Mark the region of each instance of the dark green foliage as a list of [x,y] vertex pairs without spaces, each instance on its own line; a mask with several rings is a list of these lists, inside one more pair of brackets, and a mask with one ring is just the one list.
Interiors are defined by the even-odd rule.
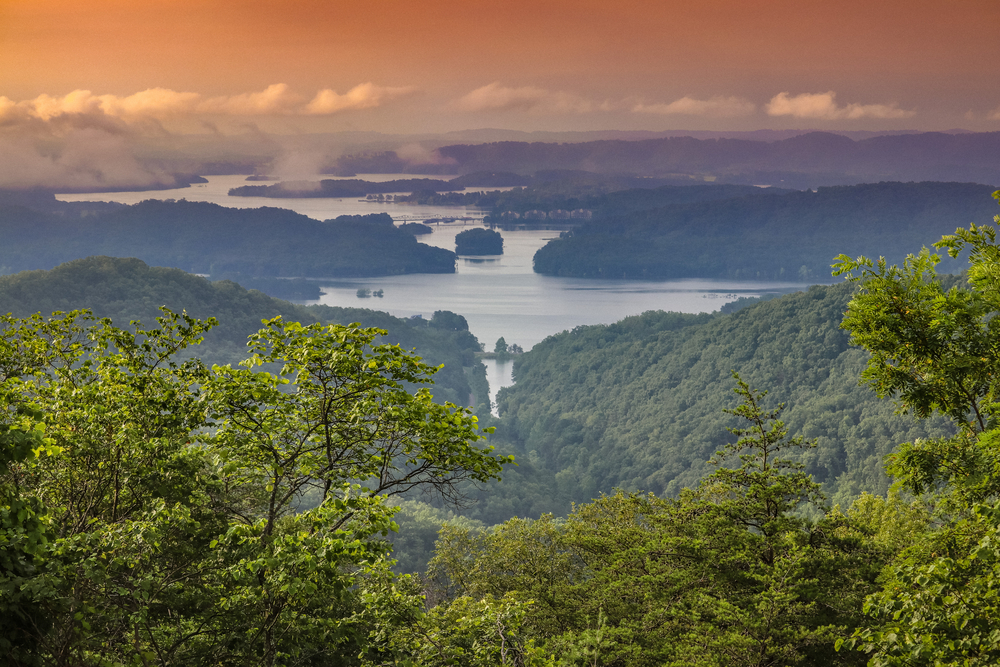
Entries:
[[545,514],[537,520],[514,519],[484,532],[446,525],[429,571],[438,596],[489,600],[508,597],[530,601],[521,631],[545,650],[568,662],[584,653],[589,663],[627,667],[670,665],[744,666],[859,664],[858,654],[833,652],[833,643],[858,625],[862,596],[874,589],[874,579],[883,560],[883,553],[866,547],[841,515],[831,515],[814,522],[794,513],[803,502],[823,505],[816,483],[786,456],[790,449],[811,446],[800,437],[788,439],[783,424],[776,420],[781,408],[766,411],[760,403],[763,396],[737,378],[742,404],[727,412],[740,418],[741,424],[732,430],[739,438],[717,453],[714,463],[722,466],[675,500],[621,492],[575,508],[564,521]]
[[284,279],[269,277],[256,277],[239,274],[229,274],[227,275],[215,275],[208,277],[213,281],[228,280],[239,284],[249,290],[256,290],[278,299],[303,301],[308,300],[319,300],[321,293],[318,282],[301,279]]
[[[0,425],[0,620],[0,656],[16,665],[37,665],[38,631],[46,632],[52,626],[45,607],[51,597],[51,591],[33,589],[32,583],[44,566],[48,544],[54,537],[45,506],[38,498],[25,493],[23,467],[38,457],[56,454],[58,450],[46,441],[40,422],[41,414],[27,406],[10,386],[0,389],[4,408],[3,421]],[[10,357],[16,356],[17,352],[4,345],[4,352]],[[22,352],[20,362],[28,361],[29,355]]]
[[433,230],[430,226],[419,223],[405,223],[399,226],[400,230],[414,235],[415,236],[432,234]]
[[508,210],[519,214],[536,209],[547,211],[559,209],[568,211],[583,209],[590,211],[594,217],[608,217],[671,205],[747,196],[753,194],[778,194],[788,191],[773,189],[765,191],[751,186],[703,184],[693,185],[665,185],[664,180],[582,172],[554,172],[546,176],[537,175],[529,187],[500,191],[454,193],[416,192],[400,201],[430,205],[449,205],[475,207],[491,210],[485,221],[495,225],[516,224],[530,224],[529,219],[507,220],[504,215]]
[[990,187],[972,184],[952,183],[881,183],[775,195],[766,194],[640,211],[618,217],[593,221],[544,246],[535,254],[534,267],[537,272],[550,275],[604,278],[672,278],[699,277],[801,281],[819,280],[826,275],[833,257],[844,252],[852,256],[877,252],[897,261],[929,239],[987,215]]
[[[262,320],[280,316],[292,321],[348,324],[356,322],[389,330],[383,340],[409,349],[416,348],[431,364],[445,366],[436,376],[435,391],[441,399],[467,405],[472,390],[465,367],[475,382],[485,383],[485,370],[474,359],[480,345],[467,328],[430,326],[426,321],[395,318],[386,313],[358,308],[339,308],[324,306],[303,307],[272,298],[229,281],[214,282],[174,269],[148,266],[140,260],[105,257],[89,257],[61,265],[50,271],[32,271],[0,277],[0,312],[22,317],[33,314],[89,308],[96,314],[123,325],[132,320],[152,321],[163,305],[199,318],[218,317],[220,324],[207,333],[199,352],[207,363],[236,363],[245,353],[247,336],[258,329]],[[462,317],[443,310],[440,322],[458,323]]]
[[400,510],[393,516],[399,527],[398,532],[390,534],[388,538],[393,547],[393,557],[397,562],[393,569],[401,573],[421,573],[425,571],[434,551],[439,532],[445,525],[473,531],[481,530],[486,527],[480,522],[463,517],[451,509],[440,509],[420,500],[405,500],[400,503]]
[[51,268],[61,263],[90,255],[136,257],[150,264],[175,267],[195,273],[220,274],[240,273],[257,277],[297,276],[314,277],[391,275],[417,272],[454,273],[454,253],[417,242],[413,235],[397,230],[388,215],[344,216],[324,223],[284,209],[232,209],[206,203],[151,200],[93,217],[66,219],[16,207],[0,208],[0,234],[6,239],[0,250],[0,265],[10,271]]
[[499,232],[482,228],[475,228],[463,231],[456,235],[456,254],[461,255],[503,255],[503,239]]
[[463,316],[449,311],[435,311],[428,325],[432,328],[458,332],[464,331],[469,332],[467,319]]
[[997,419],[1000,409],[1000,353],[997,316],[1000,311],[1000,256],[995,227],[973,224],[941,239],[936,245],[954,257],[969,249],[968,284],[945,289],[935,281],[936,257],[926,251],[907,258],[902,267],[864,258],[838,257],[837,273],[846,273],[859,287],[844,322],[854,341],[872,353],[862,379],[880,396],[897,396],[903,410],[924,418],[934,413],[949,417],[959,432],[952,437],[904,443],[888,465],[903,489],[922,496],[931,509],[939,528],[918,540],[894,562],[895,567],[885,573],[883,590],[869,597],[865,607],[870,622],[842,645],[869,652],[873,667],[963,665],[974,667],[997,664],[1000,659],[1000,638],[997,621],[1000,550],[1000,487],[997,482],[1000,465],[1000,431]]
[[756,297],[740,297],[736,300],[725,304],[719,308],[720,314],[732,314],[752,304],[773,299],[781,295],[775,293],[771,293]]
[[517,456],[520,466],[480,499],[470,515],[492,525],[510,516],[537,516],[544,511],[566,513],[571,501],[586,502],[617,487],[672,496],[694,485],[712,469],[706,462],[724,443],[725,427],[732,425],[723,412],[731,368],[756,384],[768,386],[788,400],[785,419],[790,429],[818,442],[818,446],[796,457],[836,501],[845,505],[862,490],[884,494],[890,484],[880,463],[901,441],[948,436],[953,429],[941,418],[918,422],[893,412],[893,405],[878,400],[857,383],[867,355],[849,346],[847,333],[838,327],[852,295],[850,286],[817,287],[753,305],[727,316],[650,312],[607,326],[581,327],[547,339],[515,360],[515,386],[501,390],[497,400],[502,416],[492,442]]
[[248,359],[238,366],[207,367],[199,361],[175,358],[215,324],[164,311],[153,329],[133,323],[127,331],[79,311],[51,318],[0,318],[0,493],[5,504],[0,512],[0,663],[19,665],[352,665],[372,640],[376,601],[387,579],[384,538],[394,527],[388,497],[417,489],[452,498],[457,480],[484,482],[496,477],[507,460],[476,444],[481,438],[470,410],[433,402],[426,387],[435,370],[396,346],[378,344],[385,331],[269,320],[250,340]]

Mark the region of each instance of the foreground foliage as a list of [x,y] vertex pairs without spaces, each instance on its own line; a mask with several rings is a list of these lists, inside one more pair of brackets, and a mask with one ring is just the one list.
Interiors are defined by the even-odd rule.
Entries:
[[462,317],[446,311],[437,311],[431,319],[405,319],[369,309],[295,305],[227,280],[213,282],[177,269],[149,266],[139,259],[101,256],[73,260],[48,271],[28,271],[0,277],[0,312],[26,318],[35,313],[66,312],[85,308],[119,323],[135,320],[151,322],[160,314],[158,307],[164,305],[176,312],[183,311],[199,319],[218,318],[218,324],[204,334],[204,342],[179,354],[200,357],[207,364],[236,364],[245,357],[247,336],[257,331],[262,320],[280,316],[289,321],[344,325],[354,323],[386,330],[379,342],[397,344],[406,349],[416,349],[429,365],[445,367],[435,374],[435,396],[460,405],[473,405],[469,394],[476,394],[475,404],[486,402],[485,369],[473,356],[481,348]]
[[881,396],[897,396],[901,409],[923,417],[938,412],[952,419],[960,431],[951,438],[907,443],[891,458],[889,467],[903,489],[926,498],[942,527],[905,551],[889,573],[883,591],[869,598],[865,607],[872,623],[843,644],[869,652],[873,667],[904,665],[993,665],[1000,661],[1000,620],[997,595],[1000,558],[1000,430],[996,421],[1000,407],[1000,253],[994,227],[973,225],[935,243],[953,256],[969,249],[968,287],[945,290],[935,278],[936,256],[925,250],[898,267],[884,261],[842,256],[836,269],[856,280],[862,289],[851,303],[844,325],[852,334],[852,340],[872,353],[862,378]]
[[[714,457],[718,468],[694,488],[673,499],[621,492],[578,507],[563,521],[547,515],[536,521],[514,519],[487,532],[476,533],[450,526],[444,529],[430,572],[441,587],[438,593],[463,605],[472,600],[520,599],[533,601],[526,609],[525,632],[548,651],[565,658],[587,647],[596,665],[770,665],[829,664],[834,641],[845,636],[859,622],[861,601],[873,588],[882,554],[866,546],[842,514],[810,521],[795,511],[807,504],[824,509],[819,487],[787,454],[792,450],[816,446],[799,438],[790,438],[778,415],[782,407],[764,408],[764,393],[755,391],[737,377],[737,392],[743,401],[732,412],[746,425],[731,429],[738,438]],[[856,663],[857,655],[840,654],[838,664]]]
[[1,489],[5,502],[0,547],[0,585],[4,615],[0,647],[6,665],[348,664],[367,648],[369,629],[364,590],[386,580],[385,535],[393,529],[391,496],[419,487],[452,498],[456,481],[495,479],[506,460],[479,446],[476,420],[467,410],[434,402],[427,388],[411,391],[406,387],[428,383],[435,370],[395,346],[374,343],[384,330],[269,321],[250,341],[251,356],[239,367],[206,367],[198,360],[174,360],[215,323],[165,311],[156,328],[122,330],[82,312],[23,320],[5,316],[0,341],[0,397],[3,409]]

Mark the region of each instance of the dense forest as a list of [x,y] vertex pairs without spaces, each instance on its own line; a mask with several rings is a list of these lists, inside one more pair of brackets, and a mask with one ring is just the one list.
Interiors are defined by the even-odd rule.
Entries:
[[[500,418],[440,399],[466,390],[445,378],[475,377],[477,343],[462,315],[440,310],[428,320],[402,320],[374,311],[294,306],[257,292],[128,259],[97,257],[0,278],[0,349],[0,660],[15,667],[152,665],[567,666],[987,666],[1000,661],[996,613],[1000,588],[1000,428],[1000,252],[994,227],[965,224],[936,243],[939,253],[968,260],[963,275],[941,275],[939,259],[926,250],[895,263],[840,253],[832,269],[847,282],[738,306],[729,314],[645,313],[610,326],[581,327],[547,339],[515,361],[516,385],[499,394]],[[440,371],[395,341],[447,356]],[[754,199],[773,212],[782,195]],[[427,561],[425,574],[404,574]]]
[[246,354],[247,336],[260,328],[262,320],[281,316],[286,322],[356,324],[388,330],[379,341],[399,345],[408,350],[416,348],[429,364],[443,367],[435,374],[434,396],[461,405],[475,405],[489,400],[484,367],[473,355],[481,349],[462,316],[440,310],[428,318],[404,319],[368,309],[297,305],[271,297],[228,280],[214,282],[173,268],[151,267],[140,260],[96,256],[70,262],[48,271],[31,271],[0,277],[0,312],[19,317],[88,308],[97,316],[110,318],[117,326],[127,326],[130,321],[154,322],[162,306],[202,319],[215,317],[220,323],[204,334],[204,342],[197,347],[199,357],[208,365],[236,363]]
[[[842,252],[854,256],[865,254],[883,255],[895,263],[930,239],[992,214],[989,197],[992,186],[956,183],[881,183],[770,195],[766,194],[667,206],[589,222],[550,242],[535,254],[534,270],[547,275],[616,278],[670,278],[699,277],[804,281],[823,279],[829,273],[830,258]],[[958,271],[960,264],[949,260],[944,266]]]
[[61,263],[91,255],[136,257],[150,264],[177,267],[196,274],[241,274],[252,278],[285,276],[316,277],[393,275],[407,273],[454,273],[454,252],[418,243],[412,234],[397,230],[388,214],[345,216],[322,222],[288,210],[273,208],[233,209],[207,203],[148,200],[132,206],[118,207],[101,214],[75,217],[56,215],[21,206],[0,206],[0,232],[6,240],[0,249],[0,267],[5,272],[33,269],[49,269]]
[[951,432],[946,420],[917,421],[893,413],[893,406],[857,384],[866,354],[849,345],[848,333],[838,327],[853,293],[850,284],[830,287],[819,286],[747,307],[731,315],[688,315],[653,311],[610,325],[581,327],[546,339],[515,359],[515,385],[502,389],[497,399],[501,418],[491,443],[516,455],[520,466],[487,492],[467,515],[491,524],[513,516],[537,516],[544,512],[567,513],[571,503],[582,503],[618,488],[675,496],[682,488],[692,487],[712,469],[707,460],[725,443],[733,420],[721,411],[729,404],[732,368],[755,386],[768,387],[775,398],[788,403],[783,418],[791,431],[817,440],[818,447],[795,456],[830,497],[847,504],[862,491],[884,494],[890,484],[879,463],[902,441],[945,436]]

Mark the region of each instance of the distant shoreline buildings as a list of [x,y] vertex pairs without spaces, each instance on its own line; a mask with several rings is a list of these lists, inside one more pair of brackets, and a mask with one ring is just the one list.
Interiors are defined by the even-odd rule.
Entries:
[[500,218],[504,220],[515,220],[519,219],[530,220],[543,220],[547,219],[558,220],[579,219],[588,220],[593,217],[593,211],[586,209],[578,209],[570,211],[558,209],[546,212],[541,210],[534,209],[521,213],[508,210],[501,214]]

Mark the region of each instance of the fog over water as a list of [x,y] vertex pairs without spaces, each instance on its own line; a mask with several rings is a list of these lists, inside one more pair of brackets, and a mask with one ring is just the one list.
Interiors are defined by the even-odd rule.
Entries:
[[[741,296],[756,296],[766,292],[803,290],[805,284],[694,279],[666,281],[611,280],[551,277],[532,272],[532,255],[560,231],[552,230],[499,231],[504,239],[504,255],[488,257],[458,257],[455,274],[414,274],[373,278],[318,280],[322,291],[321,299],[303,303],[382,310],[399,317],[431,317],[435,310],[449,310],[465,316],[474,335],[490,352],[501,335],[508,344],[517,343],[527,350],[550,335],[582,325],[608,324],[652,309],[692,313],[713,311]],[[421,242],[453,250],[456,233],[481,225],[482,210],[468,208],[361,202],[352,198],[293,198],[229,197],[228,189],[246,184],[246,176],[208,176],[208,183],[180,189],[140,192],[58,195],[62,201],[113,201],[130,204],[149,199],[183,199],[210,202],[235,208],[283,207],[320,220],[346,215],[387,212],[397,221],[468,217],[476,220],[432,225],[434,233],[417,237]],[[512,384],[512,364],[485,360],[493,397],[500,387]],[[371,181],[414,177],[410,175],[358,175]],[[384,297],[358,298],[358,289],[382,290]]]

